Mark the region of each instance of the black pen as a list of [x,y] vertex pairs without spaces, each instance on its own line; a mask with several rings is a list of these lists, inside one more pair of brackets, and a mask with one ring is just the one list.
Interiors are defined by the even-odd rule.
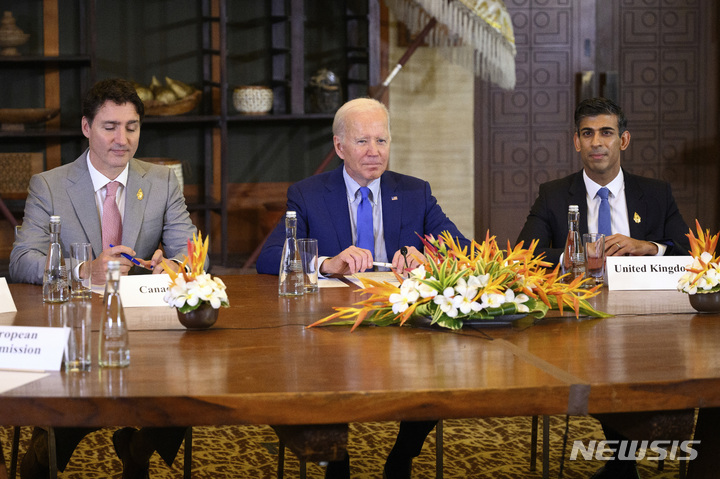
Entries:
[[[122,256],[129,260],[136,265],[149,270],[151,270],[154,268],[146,266],[135,258],[126,253],[120,253],[121,255]],[[111,244],[107,245],[111,248],[115,246]]]

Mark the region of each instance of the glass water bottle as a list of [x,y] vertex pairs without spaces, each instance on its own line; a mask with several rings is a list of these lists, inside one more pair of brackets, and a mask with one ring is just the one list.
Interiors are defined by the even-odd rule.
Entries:
[[583,277],[585,273],[585,261],[579,227],[579,207],[576,205],[569,205],[568,214],[568,234],[564,251],[563,267],[565,272],[570,272],[570,282],[579,277]]
[[280,296],[299,296],[304,294],[304,279],[301,260],[297,245],[296,231],[297,227],[297,219],[295,211],[287,211],[285,220],[286,228],[286,237],[282,252],[279,274],[279,279],[278,292]]
[[50,217],[50,240],[43,277],[43,301],[53,303],[65,302],[69,299],[70,293],[67,270],[60,241],[61,221],[61,217],[55,215]]
[[107,266],[107,279],[104,296],[105,306],[99,336],[99,355],[98,362],[101,367],[127,367],[130,363],[130,353],[127,326],[119,292],[120,266],[119,261],[108,261]]

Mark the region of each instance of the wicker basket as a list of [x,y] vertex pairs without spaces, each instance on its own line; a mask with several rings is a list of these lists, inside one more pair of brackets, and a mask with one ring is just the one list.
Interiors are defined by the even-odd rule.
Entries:
[[242,86],[234,89],[233,94],[233,103],[236,110],[242,114],[249,115],[261,115],[269,113],[272,109],[273,103],[273,93],[271,88],[260,86]]
[[197,90],[186,97],[171,103],[166,104],[153,100],[144,102],[146,116],[167,116],[180,115],[191,111],[196,108],[200,101],[202,96],[202,92]]

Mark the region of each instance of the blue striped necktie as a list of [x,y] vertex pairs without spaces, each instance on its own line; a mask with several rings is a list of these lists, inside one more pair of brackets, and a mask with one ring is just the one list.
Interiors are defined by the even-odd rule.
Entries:
[[608,236],[612,235],[610,207],[608,199],[609,191],[608,187],[603,187],[598,190],[598,196],[600,196],[601,200],[598,217],[598,233]]
[[358,190],[361,192],[362,198],[357,208],[357,238],[356,245],[357,247],[369,250],[374,258],[374,239],[373,222],[372,205],[369,196],[370,191],[368,187],[362,187]]

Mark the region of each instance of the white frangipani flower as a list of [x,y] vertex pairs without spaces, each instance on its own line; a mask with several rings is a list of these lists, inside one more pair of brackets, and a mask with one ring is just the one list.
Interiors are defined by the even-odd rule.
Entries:
[[419,294],[416,289],[408,287],[402,287],[401,285],[400,293],[394,293],[389,296],[388,300],[392,305],[392,309],[393,313],[398,314],[403,312],[413,303],[419,298]]
[[529,309],[527,305],[523,304],[529,300],[529,297],[523,293],[516,295],[512,289],[508,289],[505,293],[505,302],[511,302],[517,304],[518,312],[529,312]]
[[[434,297],[439,293],[436,289],[429,285],[424,283],[419,283],[417,289],[419,293],[422,298],[429,298]],[[429,280],[434,280],[436,279],[430,276]]]
[[[453,297],[453,307],[457,308],[464,314],[468,314],[472,311],[478,312],[482,307],[475,300],[478,290],[476,287],[470,287],[464,278],[460,278],[455,286],[455,290],[458,294]],[[476,283],[477,281],[476,276],[471,276],[471,282]]]
[[502,306],[505,301],[505,297],[503,294],[493,293],[484,293],[481,297],[481,309],[490,308],[496,308]]
[[439,294],[434,297],[433,302],[438,305],[443,312],[449,317],[453,318],[457,316],[458,312],[457,308],[453,305],[454,289],[451,287],[449,287],[444,290],[442,294]]

